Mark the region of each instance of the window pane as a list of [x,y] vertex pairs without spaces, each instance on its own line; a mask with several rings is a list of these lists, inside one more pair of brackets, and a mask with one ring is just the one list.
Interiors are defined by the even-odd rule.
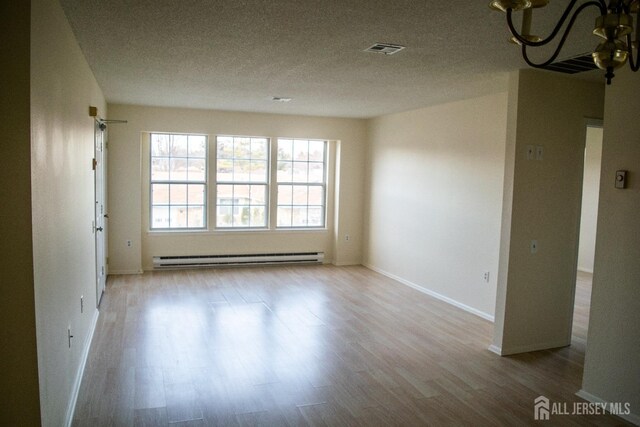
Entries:
[[250,179],[250,161],[246,160],[234,160],[234,168],[233,181],[248,182]]
[[168,157],[170,154],[170,135],[164,134],[151,134],[151,156],[163,156]]
[[293,175],[292,174],[293,170],[292,166],[294,165],[290,162],[278,162],[277,171],[277,182],[292,182]]
[[188,156],[193,157],[206,158],[206,137],[202,135],[190,135],[188,138]]
[[265,205],[266,197],[266,186],[262,185],[251,185],[250,188],[250,205]]
[[309,141],[309,161],[315,161],[324,162],[324,155],[325,145],[326,145],[324,141]]
[[251,138],[251,159],[261,159],[265,160],[268,158],[267,151],[267,140],[263,138]]
[[187,184],[170,184],[170,202],[172,205],[181,204],[187,204]]
[[151,221],[152,223],[151,228],[169,228],[169,206],[154,206],[152,209],[152,216]]
[[250,225],[250,207],[248,206],[242,206],[238,209],[239,211],[239,215],[234,215],[234,226],[247,227]]
[[294,140],[293,151],[293,157],[294,161],[308,161],[308,151],[309,145],[308,141],[304,140]]
[[308,226],[313,227],[311,226],[319,227],[324,225],[323,214],[323,207],[317,206],[309,206],[308,211]]
[[217,137],[217,158],[220,159],[224,158],[225,159],[229,159],[233,158],[233,137]]
[[324,204],[323,187],[319,186],[309,186],[308,190],[309,192],[309,196],[308,201],[309,205],[323,206]]
[[206,180],[205,171],[205,163],[206,165],[205,159],[188,159],[188,181],[196,181],[203,182]]
[[250,159],[250,138],[243,138],[235,137],[234,140],[234,157],[237,159]]
[[187,178],[187,158],[170,158],[170,175],[169,179],[173,181],[185,181]]
[[278,185],[278,205],[291,205],[292,203],[292,186],[288,185]]
[[300,226],[306,226],[307,224],[307,208],[306,206],[304,207],[293,207],[292,210],[292,225],[293,227]]
[[152,184],[151,188],[152,196],[151,194],[152,205],[169,205],[169,184]]
[[252,182],[267,182],[267,162],[262,160],[257,160],[259,161],[252,160],[250,164],[250,171],[251,173],[249,181]]
[[216,221],[216,227],[232,227],[232,217],[233,207],[229,206],[218,206],[217,210]]
[[263,206],[252,206],[251,209],[250,227],[266,227],[266,208]]
[[170,228],[187,228],[187,206],[170,206]]
[[233,205],[233,185],[217,185],[217,205]]
[[291,214],[291,207],[281,206],[279,206],[277,210],[277,225],[280,227],[290,227],[292,219]]
[[204,207],[200,206],[196,207],[188,207],[188,227],[193,228],[204,228]]
[[286,139],[278,139],[278,155],[277,160],[293,160],[293,141]]
[[250,197],[250,185],[234,185],[233,188],[234,195],[233,199],[234,205],[249,205]]
[[293,186],[293,205],[307,205],[308,201],[308,187],[306,186]]
[[151,181],[160,181],[169,180],[169,158],[153,158],[151,164]]
[[205,205],[205,185],[194,185],[192,184],[188,186],[188,201],[189,205]]
[[304,162],[293,162],[293,182],[308,182],[308,163]]
[[233,160],[229,159],[217,159],[217,180],[220,181],[229,182],[233,180]]
[[309,165],[309,175],[308,182],[315,183],[320,183],[324,182],[324,163],[310,162]]
[[187,135],[171,135],[171,156],[180,157],[186,157],[188,154],[188,139]]

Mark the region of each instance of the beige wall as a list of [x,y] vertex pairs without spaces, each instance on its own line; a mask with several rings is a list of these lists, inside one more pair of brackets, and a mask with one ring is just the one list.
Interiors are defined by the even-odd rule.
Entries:
[[[92,226],[94,211],[94,180],[91,164],[94,153],[94,120],[88,114],[89,105],[97,106],[103,115],[106,111],[105,101],[88,65],[84,58],[61,8],[56,0],[34,0],[32,5],[31,56],[31,159],[35,292],[41,405],[43,425],[62,426],[70,413],[88,340],[91,335],[96,317],[95,241]],[[74,336],[72,347],[68,348],[67,331],[69,325]],[[86,300],[84,313],[80,312],[80,295]]]
[[3,2],[0,8],[0,56],[6,59],[0,69],[0,133],[2,137],[0,148],[0,216],[0,395],[0,425],[30,426],[39,424],[40,419],[36,344],[31,213],[30,141],[30,1],[16,2]]
[[[152,255],[223,254],[281,251],[320,250],[325,252],[329,260],[339,265],[359,264],[361,260],[364,159],[366,134],[363,120],[244,113],[205,110],[160,108],[123,105],[109,105],[110,118],[128,120],[127,124],[110,126],[109,139],[109,243],[109,267],[111,273],[134,273],[152,268]],[[180,132],[209,134],[212,148],[215,135],[226,134],[277,137],[319,138],[336,141],[336,150],[339,154],[335,170],[335,208],[331,218],[333,227],[325,231],[296,232],[292,231],[214,231],[190,233],[148,232],[148,212],[147,203],[148,169],[144,167],[148,153],[142,147],[142,132],[161,132]],[[132,241],[131,248],[126,246],[127,239]],[[350,241],[343,239],[348,233]]]
[[[507,159],[507,164],[513,163],[513,184],[505,183],[505,191],[511,191],[512,203],[504,209],[510,211],[505,219],[511,227],[503,226],[503,233],[508,233],[508,250],[501,251],[500,263],[502,272],[498,286],[495,334],[492,350],[504,354],[508,354],[561,346],[570,344],[578,242],[578,230],[584,149],[585,118],[602,118],[604,85],[568,78],[561,75],[524,69],[516,78],[518,95],[511,98],[518,104],[510,104],[511,118],[515,117],[515,140],[509,140],[515,146],[509,153],[514,159]],[[543,160],[527,160],[527,149],[529,145],[544,147]],[[538,240],[538,251],[533,255],[530,250],[531,240]]]
[[[626,68],[617,72],[612,85],[607,87],[605,101],[604,135],[597,236],[592,297],[583,386],[584,397],[612,402],[630,402],[632,414],[630,419],[640,425],[640,335],[637,330],[640,323],[640,178],[640,123],[637,118],[640,107],[640,75],[630,73]],[[616,170],[629,170],[629,182],[626,190],[615,189],[613,184]]]
[[600,175],[601,171],[603,129],[600,127],[588,127],[586,131],[586,140],[582,198],[580,228],[578,260],[578,270],[592,273],[595,254],[595,248]]
[[[369,123],[369,142],[367,184],[368,198],[365,221],[365,264],[371,268],[397,278],[410,285],[435,294],[487,318],[492,318],[494,312],[499,243],[506,130],[507,92],[372,119]],[[482,281],[485,270],[490,272],[489,284]]]

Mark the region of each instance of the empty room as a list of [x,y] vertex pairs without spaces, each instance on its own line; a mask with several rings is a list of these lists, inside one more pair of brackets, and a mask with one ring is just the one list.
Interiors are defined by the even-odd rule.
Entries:
[[635,0],[504,0],[444,3],[429,1],[131,1],[27,0],[2,4],[2,131],[0,277],[1,357],[0,424],[15,426],[211,426],[606,425],[640,425],[640,143],[639,2]]

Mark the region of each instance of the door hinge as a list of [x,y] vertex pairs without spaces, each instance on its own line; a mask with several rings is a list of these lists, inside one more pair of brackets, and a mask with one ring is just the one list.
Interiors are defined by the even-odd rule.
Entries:
[[92,160],[92,170],[94,170],[95,171],[97,167],[97,161],[94,157]]

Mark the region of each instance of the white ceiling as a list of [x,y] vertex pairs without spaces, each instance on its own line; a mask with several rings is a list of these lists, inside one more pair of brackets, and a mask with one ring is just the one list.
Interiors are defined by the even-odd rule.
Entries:
[[[508,33],[504,14],[489,10],[486,0],[460,1],[296,0],[231,0],[227,1],[185,0],[60,0],[83,51],[108,101],[115,103],[345,117],[371,117],[504,90],[508,72],[525,66],[517,47],[506,43]],[[593,49],[599,40],[590,34],[596,14],[595,9],[579,19],[563,58]],[[534,13],[534,29],[545,35],[568,1],[557,1]],[[366,53],[362,50],[377,42],[400,44],[407,48],[394,55]],[[275,96],[294,98],[290,103],[277,103],[270,99]],[[586,78],[600,78],[600,72],[589,72]]]

